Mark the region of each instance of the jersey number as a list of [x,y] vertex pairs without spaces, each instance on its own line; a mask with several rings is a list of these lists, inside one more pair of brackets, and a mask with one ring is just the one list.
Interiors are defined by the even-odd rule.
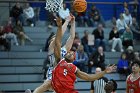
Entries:
[[64,73],[63,73],[66,77],[67,73],[67,69],[64,69]]

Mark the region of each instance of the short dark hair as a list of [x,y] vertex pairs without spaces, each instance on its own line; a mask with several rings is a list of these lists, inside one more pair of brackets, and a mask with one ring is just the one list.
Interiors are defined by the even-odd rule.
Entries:
[[106,92],[107,93],[115,92],[117,88],[117,84],[115,80],[111,79],[107,82],[107,83],[104,88]]
[[117,87],[117,84],[115,80],[111,79],[110,81],[112,81],[114,86],[113,91],[113,92],[116,91]]
[[134,64],[138,64],[140,68],[140,61],[136,60],[132,62],[134,63],[131,64],[131,68]]

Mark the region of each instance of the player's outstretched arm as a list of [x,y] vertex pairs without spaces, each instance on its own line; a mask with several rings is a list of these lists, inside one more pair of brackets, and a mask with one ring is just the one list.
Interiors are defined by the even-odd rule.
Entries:
[[75,37],[75,18],[71,13],[71,18],[72,16],[71,21],[71,25],[70,32],[70,36],[67,41],[65,45],[65,47],[67,50],[68,52],[71,48]]
[[68,16],[65,20],[64,24],[62,26],[62,37],[67,29],[67,27],[69,23],[71,20],[71,16]]
[[57,18],[56,21],[58,27],[56,35],[54,49],[54,53],[56,61],[57,62],[59,62],[61,58],[61,46],[62,32],[62,19],[61,18]]
[[81,79],[88,81],[93,81],[102,77],[106,74],[106,73],[107,72],[103,71],[97,74],[88,74],[82,71],[81,71],[78,69],[76,73],[76,76],[80,78]]
[[114,69],[114,65],[109,67],[108,67],[103,71],[99,73],[95,74],[88,74],[79,70],[80,69],[77,70],[76,75],[78,77],[81,79],[89,81],[93,81],[98,79],[102,77],[107,73],[109,73],[113,71]]
[[[63,36],[66,30],[68,25],[71,20],[71,16],[68,16],[65,21],[63,25],[62,26],[62,36]],[[53,40],[50,44],[49,46],[49,50],[54,53],[55,40],[54,38]],[[58,18],[57,16],[56,18]]]

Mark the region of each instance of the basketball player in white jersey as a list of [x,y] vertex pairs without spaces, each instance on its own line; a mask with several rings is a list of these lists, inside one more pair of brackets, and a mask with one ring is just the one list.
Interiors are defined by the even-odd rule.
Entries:
[[[47,72],[47,80],[45,81],[44,82],[41,86],[35,89],[33,93],[41,93],[45,91],[46,91],[46,86],[51,83],[52,73],[53,67],[58,63],[55,63],[54,51],[55,41],[55,36],[54,36],[50,39],[50,43],[48,51],[49,58],[50,62],[50,66]],[[75,37],[75,17],[72,15],[71,15],[67,17],[63,25],[62,26],[62,36],[63,36],[65,31],[66,31],[68,24],[70,23],[71,26],[70,31],[70,35],[67,41],[66,40],[66,44],[61,48],[61,57],[65,57],[63,56],[68,52],[66,51],[70,51],[71,47],[72,47],[73,41]],[[61,26],[61,22],[57,21],[56,22],[58,27],[58,31],[59,29],[60,31],[59,26]]]

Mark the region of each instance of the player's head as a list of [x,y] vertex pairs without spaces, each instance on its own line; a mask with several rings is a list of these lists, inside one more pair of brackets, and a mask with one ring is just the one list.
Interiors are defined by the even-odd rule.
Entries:
[[68,51],[64,57],[67,62],[72,63],[75,59],[76,56],[74,51],[69,51],[69,53]]
[[132,72],[135,73],[140,72],[140,61],[135,61],[131,64]]
[[116,91],[117,87],[117,85],[116,80],[115,82],[112,78],[111,80],[109,80],[105,86],[105,88],[104,88],[106,92],[106,93],[110,93]]

